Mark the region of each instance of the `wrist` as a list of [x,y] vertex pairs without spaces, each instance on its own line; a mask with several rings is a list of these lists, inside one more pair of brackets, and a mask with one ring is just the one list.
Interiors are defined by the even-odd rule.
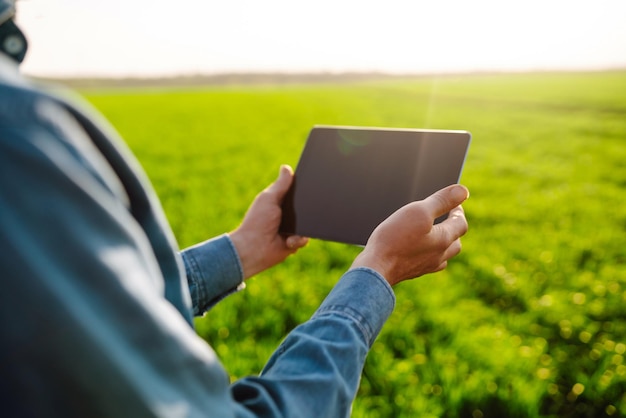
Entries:
[[386,280],[389,285],[392,286],[398,282],[394,278],[391,269],[382,261],[380,257],[370,257],[367,251],[364,251],[357,256],[352,264],[351,269],[362,268],[373,270]]
[[260,271],[255,270],[255,266],[254,259],[255,253],[252,242],[241,229],[237,229],[227,234],[234,246],[240,261],[243,274],[244,281]]

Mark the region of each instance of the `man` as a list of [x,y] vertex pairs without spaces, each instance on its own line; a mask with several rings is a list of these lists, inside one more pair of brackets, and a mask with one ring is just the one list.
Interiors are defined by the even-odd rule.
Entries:
[[[280,204],[293,179],[289,167],[281,167],[279,178],[256,198],[238,229],[179,252],[154,193],[132,156],[108,125],[76,103],[43,92],[18,75],[16,61],[22,60],[21,35],[11,20],[15,13],[13,1],[0,0],[0,126],[0,268],[3,286],[0,295],[0,390],[3,416],[124,417],[348,417],[367,352],[392,311],[395,299],[391,285],[445,268],[448,260],[460,251],[460,238],[468,229],[460,204],[469,196],[464,186],[451,186],[422,201],[406,205],[382,223],[310,320],[294,329],[280,345],[258,377],[247,377],[231,384],[227,374],[210,347],[192,329],[192,316],[202,314],[226,295],[241,288],[245,279],[278,263],[306,244],[307,238],[279,236]],[[433,227],[435,218],[450,211],[449,219]]]

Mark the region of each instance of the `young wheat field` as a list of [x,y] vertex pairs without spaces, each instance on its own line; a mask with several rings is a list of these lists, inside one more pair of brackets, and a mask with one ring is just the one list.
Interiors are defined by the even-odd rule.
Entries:
[[[424,77],[290,84],[251,84],[174,88],[89,89],[82,92],[117,128],[151,178],[182,248],[235,228],[255,195],[275,179],[282,162],[295,166],[309,130],[315,124],[468,130],[474,135],[461,181],[472,193],[464,205],[470,229],[463,241],[463,251],[445,271],[397,285],[397,307],[369,354],[352,417],[626,417],[626,72],[544,73]],[[204,317],[196,319],[197,332],[213,346],[233,379],[258,373],[286,333],[311,315],[360,249],[352,246],[313,240],[308,246],[282,264],[247,282],[247,289],[224,300]]]

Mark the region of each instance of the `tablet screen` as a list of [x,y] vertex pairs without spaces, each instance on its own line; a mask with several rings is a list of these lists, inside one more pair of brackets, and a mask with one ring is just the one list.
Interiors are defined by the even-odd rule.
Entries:
[[284,200],[281,233],[294,234],[326,240],[360,245],[364,245],[377,225],[402,206],[412,201],[423,199],[439,189],[458,182],[471,138],[470,132],[454,131],[323,126],[316,126],[311,130],[295,171],[294,181]]

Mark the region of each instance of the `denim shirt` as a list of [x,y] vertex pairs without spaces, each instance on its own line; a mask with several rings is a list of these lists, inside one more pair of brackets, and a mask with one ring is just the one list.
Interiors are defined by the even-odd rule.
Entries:
[[228,294],[242,288],[242,268],[235,248],[226,234],[180,252],[157,199],[141,169],[111,127],[80,104],[45,93],[20,78],[15,68],[0,55],[0,271],[3,277],[0,298],[0,416],[14,417],[348,417],[367,353],[394,306],[394,293],[382,276],[370,269],[352,269],[344,274],[313,316],[295,329],[281,343],[259,376],[251,376],[232,382],[212,348],[193,331],[192,316],[202,314]]

